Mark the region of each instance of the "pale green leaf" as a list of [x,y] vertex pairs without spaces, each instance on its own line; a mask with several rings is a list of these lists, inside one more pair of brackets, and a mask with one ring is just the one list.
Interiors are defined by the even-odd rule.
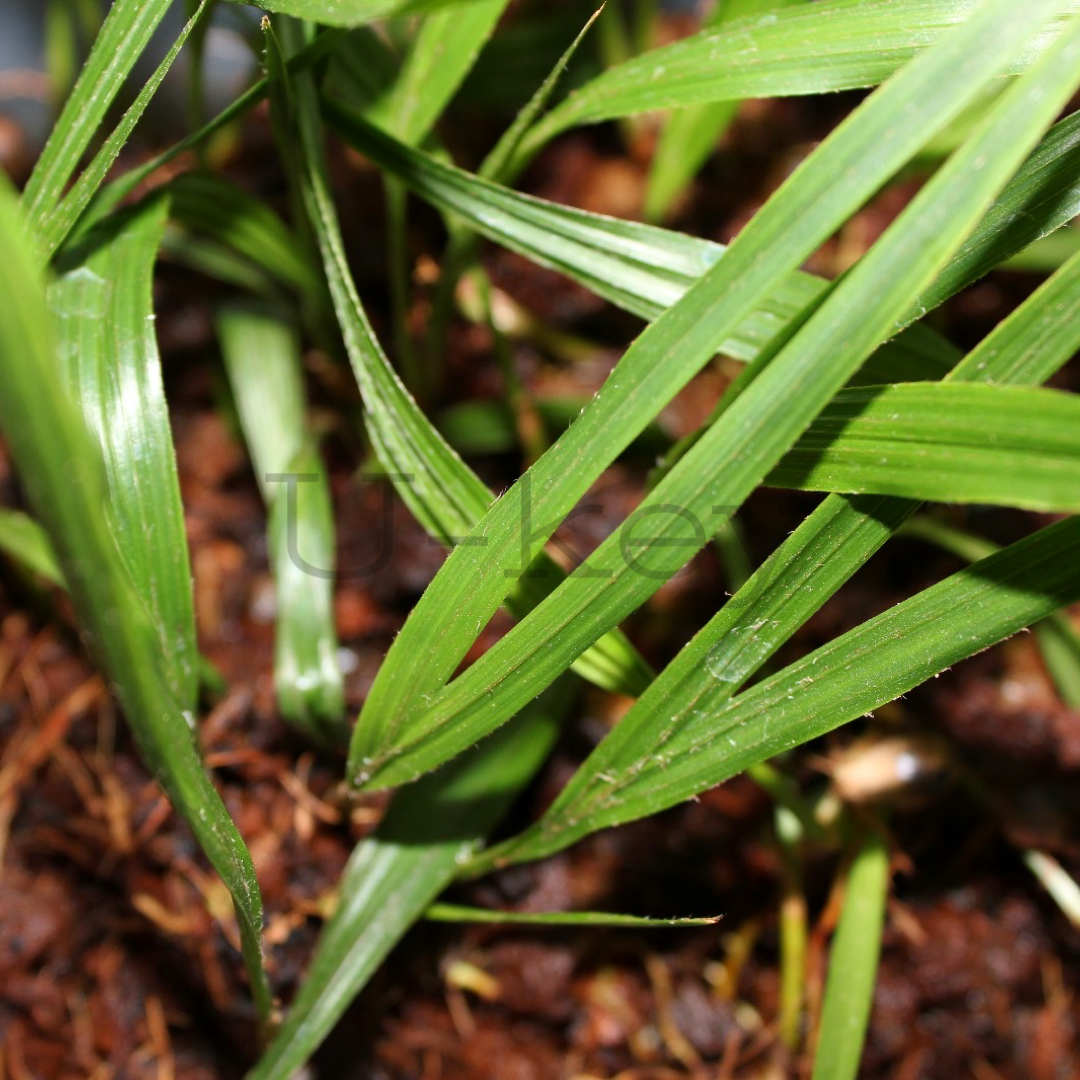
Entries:
[[842,911],[829,954],[828,971],[820,1025],[815,1051],[812,1080],[856,1080],[872,1004],[882,937],[889,880],[889,852],[883,836],[875,830],[862,843],[847,874]]
[[215,320],[222,353],[259,486],[270,512],[269,535],[276,594],[275,687],[281,714],[329,744],[341,739],[344,706],[342,676],[337,658],[338,645],[333,614],[334,528],[327,478],[306,423],[300,344],[296,330],[287,317],[265,304],[234,302],[220,307]]
[[39,524],[23,512],[0,508],[0,550],[16,561],[52,584],[63,586],[63,575],[47,535]]
[[335,563],[333,514],[326,468],[313,445],[303,445],[292,458],[284,475],[278,474],[281,489],[272,500],[269,524],[270,552],[273,559],[277,606],[274,679],[278,703],[284,716],[310,729],[328,745],[340,745],[346,734],[342,672],[339,664],[333,602],[333,574]]
[[670,918],[647,917],[592,911],[544,912],[503,911],[446,903],[435,903],[424,912],[424,918],[430,921],[444,922],[536,926],[586,926],[590,927],[679,928],[715,925],[723,916]]

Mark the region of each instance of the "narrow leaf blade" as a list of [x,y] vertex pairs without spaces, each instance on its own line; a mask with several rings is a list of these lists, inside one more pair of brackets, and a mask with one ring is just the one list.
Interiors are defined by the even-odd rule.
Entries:
[[[464,564],[475,554],[463,546],[453,551],[401,631],[376,680],[350,746],[350,769],[362,782],[401,783],[491,731],[603,632],[621,620],[682,565],[750,491],[872,350],[895,331],[896,322],[968,234],[1072,91],[1080,21],[1074,22],[1032,72],[1005,93],[984,125],[933,178],[862,261],[841,281],[818,311],[639,508],[556,592],[452,684],[425,711],[409,708],[452,674],[465,649],[533,553],[593,480],[675,387],[705,361],[730,327],[800,256],[795,237],[808,240],[893,161],[891,153],[907,156],[927,134],[926,124],[942,120],[942,78],[960,79],[949,102],[956,109],[982,84],[970,76],[984,62],[990,71],[1023,46],[1020,24],[1007,22],[1013,9],[994,0],[872,95],[814,152],[759,212],[721,260],[675,305],[642,333],[583,415],[487,514],[469,542],[486,547],[483,576]],[[630,531],[644,514],[667,514],[650,535],[648,571],[624,555]],[[872,131],[880,152],[869,162],[863,150]],[[1023,20],[1027,34],[1039,24]]]
[[853,1080],[857,1075],[870,1014],[880,951],[889,879],[889,857],[886,843],[879,832],[873,831],[863,841],[848,872],[841,915],[831,947],[821,1022],[815,1054],[812,1080]]
[[0,230],[6,255],[0,262],[0,285],[10,302],[0,307],[0,422],[32,504],[52,541],[86,637],[116,691],[143,756],[230,891],[239,923],[245,961],[257,1005],[263,1017],[269,1014],[270,992],[260,958],[261,898],[249,852],[204,771],[184,709],[169,686],[159,633],[133,584],[106,513],[110,492],[97,442],[68,394],[52,340],[42,275],[7,182],[0,180]]
[[186,711],[194,711],[197,691],[197,650],[191,572],[175,458],[155,334],[152,300],[153,270],[168,209],[168,199],[156,196],[107,220],[62,264],[62,274],[49,290],[49,302],[55,321],[57,350],[71,391],[100,446],[109,485],[109,508],[117,540],[135,587],[144,598],[159,631],[172,689]]
[[322,932],[312,964],[284,1021],[264,1055],[249,1076],[249,1080],[288,1080],[319,1044],[397,942],[458,873],[462,861],[500,817],[512,799],[543,762],[553,746],[566,700],[564,692],[552,691],[492,741],[417,784],[398,792],[374,835],[357,846],[340,881],[338,906]]

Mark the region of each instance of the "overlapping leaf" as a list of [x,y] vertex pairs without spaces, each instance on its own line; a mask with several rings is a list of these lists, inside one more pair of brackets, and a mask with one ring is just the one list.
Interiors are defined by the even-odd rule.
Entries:
[[[1080,539],[1080,519],[1068,518],[973,565],[838,638],[715,709],[709,699],[693,700],[696,681],[683,668],[681,681],[670,677],[671,668],[653,685],[671,696],[672,710],[656,709],[652,737],[638,742],[633,762],[613,773],[594,773],[590,760],[560,796],[539,827],[501,851],[494,849],[476,861],[473,868],[550,853],[593,831],[655,813],[726,780],[750,766],[817,737],[892,700],[937,673],[1080,598],[1080,566],[1071,555]],[[714,656],[688,646],[683,655],[694,655],[717,687],[727,683],[727,649]],[[741,637],[752,648],[755,627],[750,623]]]
[[[675,302],[720,259],[726,250],[723,245],[664,229],[581,211],[517,193],[435,160],[392,139],[331,99],[325,102],[327,118],[341,136],[434,205],[464,220],[481,234],[545,266],[561,271],[620,307],[651,321]],[[809,274],[794,271],[780,280],[775,290],[733,328],[718,350],[741,360],[752,360],[769,340],[827,286],[824,281]],[[955,363],[956,353],[948,343],[922,326],[892,341],[873,364],[879,381],[939,377]]]
[[[684,649],[588,759],[542,821],[519,838],[481,856],[485,866],[499,860],[538,857],[573,839],[565,827],[573,820],[586,834],[591,828],[584,806],[613,778],[624,778],[654,768],[647,763],[677,732],[701,715],[719,714],[742,685],[916,511],[918,504],[890,498],[830,496],[776,551]],[[1080,349],[1080,259],[1075,259],[1047,282],[971,352],[950,376],[950,380],[1032,385],[1045,381]],[[983,558],[992,552],[979,549],[967,557]]]
[[[1041,655],[1063,701],[1072,708],[1080,708],[1080,635],[1066,611],[1049,616],[1034,628]],[[901,532],[903,536],[925,540],[967,561],[976,561],[1000,550],[999,546],[982,538],[957,529],[928,516],[916,516],[905,523]]]
[[316,305],[325,302],[325,288],[317,269],[279,216],[265,204],[225,179],[208,173],[190,172],[181,175],[169,184],[171,219],[204,238],[231,249],[249,262],[295,291],[309,304]]
[[[323,162],[320,125],[313,91],[301,86],[299,92],[299,123],[305,163],[304,199],[323,259],[328,283],[348,354],[363,395],[373,446],[406,505],[430,534],[443,543],[451,544],[463,537],[485,513],[492,497],[490,491],[447,444],[412,399],[385,357],[369,325],[349,271]],[[614,634],[603,640],[575,668],[605,688],[636,692],[652,677],[650,671],[623,636]],[[509,601],[512,610],[527,611],[561,579],[563,573],[548,556],[541,556],[532,575]]]
[[[80,194],[81,215],[77,229],[84,231],[113,210],[137,189],[147,178],[191,149],[203,146],[208,139],[251,110],[267,97],[269,85],[265,77],[255,83],[199,128],[157,155],[130,170],[99,190],[100,176],[96,178],[92,189],[85,190]],[[328,54],[342,39],[343,31],[326,30],[288,61],[289,70],[302,70],[316,63]],[[133,105],[112,138],[116,139],[134,109]],[[146,86],[154,84],[162,70],[161,66]],[[191,31],[190,20],[182,35]],[[171,51],[162,64],[170,62]]]
[[169,7],[170,0],[116,0],[110,9],[87,60],[25,187],[21,201],[28,219],[38,231],[60,201],[67,185],[117,94]]
[[[468,222],[476,231],[540,264],[561,271],[620,307],[651,320],[676,301],[727,251],[724,246],[676,232],[580,211],[510,191],[434,160],[385,136],[330,99],[326,104],[327,118],[341,136],[434,205]],[[1073,113],[1053,127],[1007,186],[976,229],[903,321],[908,330],[878,350],[861,370],[859,380],[883,382],[940,377],[956,362],[958,351],[926,327],[910,324],[995,266],[1080,215],[1080,113]],[[741,360],[753,360],[793,317],[823,292],[824,281],[797,271],[781,280],[769,296],[735,328],[718,350]]]
[[[624,525],[527,619],[430,703],[430,694],[449,677],[473,638],[553,529],[597,476],[657,410],[705,361],[756,303],[928,137],[978,91],[984,79],[1016,55],[1040,21],[994,0],[903,69],[850,116],[782,186],[712,269],[639,337],[578,421],[491,510],[466,543],[455,549],[410,616],[373,686],[350,748],[350,767],[360,782],[397,783],[445,759],[499,724],[593,641],[631,611],[705,542],[701,522],[711,532],[758,482],[871,351],[893,332],[901,317],[967,235],[1070,93],[1076,26],[1043,55],[1035,70],[1002,99],[989,123],[937,174],[878,245],[837,287],[817,313],[652,494],[637,516],[667,512],[667,520],[652,524],[649,573],[622,558],[629,526]],[[483,547],[483,573],[476,566],[476,547]],[[872,159],[864,153],[869,141],[877,148]]]
[[931,501],[966,503],[993,503],[1043,511],[1075,512],[1080,510],[1080,397],[1062,392],[957,384],[899,384],[842,391],[833,399],[765,480],[769,485],[815,491],[884,494]]
[[[132,104],[69,191],[60,199],[62,184],[56,175],[48,174],[39,188],[31,191],[35,208],[35,227],[39,247],[44,255],[51,256],[65,240],[89,205],[112,165],[205,9],[208,0],[201,0],[199,5]],[[133,47],[137,37],[119,44],[107,38],[106,48],[115,48],[117,57],[122,57],[129,68],[139,54]],[[57,156],[68,176],[77,158],[70,159],[66,148]],[[77,100],[83,76],[73,91],[72,100]],[[92,100],[96,111],[101,102],[96,94]],[[137,5],[118,5],[113,10],[124,6],[130,13]],[[146,6],[146,10],[162,7],[157,3]],[[80,135],[73,140],[76,144],[84,137]],[[102,46],[95,42],[95,51]]]

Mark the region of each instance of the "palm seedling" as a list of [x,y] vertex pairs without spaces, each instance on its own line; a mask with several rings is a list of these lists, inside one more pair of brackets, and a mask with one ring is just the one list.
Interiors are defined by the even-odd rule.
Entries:
[[[475,172],[454,165],[435,124],[498,39],[508,0],[256,0],[267,14],[250,27],[265,73],[228,107],[153,160],[117,173],[115,160],[182,47],[195,48],[216,4],[204,0],[110,133],[97,135],[169,3],[114,0],[22,194],[0,186],[0,425],[30,512],[3,511],[0,541],[8,554],[67,590],[86,642],[115,692],[144,758],[230,892],[265,1044],[250,1076],[285,1080],[308,1059],[406,930],[423,916],[468,920],[493,916],[436,902],[453,880],[549,856],[596,831],[654,814],[747,771],[777,800],[778,837],[792,852],[821,823],[776,758],[894,700],[959,661],[1033,624],[1064,698],[1080,697],[1080,640],[1063,610],[1080,597],[1080,411],[1071,393],[1042,387],[1080,348],[1080,257],[1070,239],[1054,250],[1045,282],[966,355],[936,328],[934,309],[1010,258],[1037,259],[1080,211],[1080,114],[1067,110],[1080,85],[1080,5],[1071,0],[724,0],[697,34],[662,47],[623,42],[622,59],[598,73],[581,63],[593,20],[577,9],[565,52]],[[240,426],[262,487],[277,596],[275,687],[279,711],[332,756],[339,747],[351,795],[398,788],[380,825],[355,848],[304,983],[279,1017],[260,947],[261,899],[251,857],[198,757],[199,659],[184,520],[153,323],[152,274],[162,247],[231,287],[213,317]],[[602,385],[497,498],[432,422],[441,343],[462,283],[474,283],[493,323],[491,291],[477,262],[481,238],[567,276],[645,324]],[[727,247],[667,228],[592,214],[515,192],[514,181],[551,140],[580,126],[668,114],[651,161],[646,216],[662,221],[745,100],[863,90],[867,93],[769,196]],[[360,393],[372,460],[422,527],[450,551],[389,649],[357,718],[345,718],[332,599],[334,526],[329,484],[306,403],[300,353],[306,341],[349,363]],[[735,550],[735,512],[762,486],[825,494],[776,551],[733,581],[734,593],[656,674],[619,627],[711,540]],[[844,896],[816,1038],[814,1076],[855,1076],[870,1006],[889,881],[888,846],[881,820],[849,817]],[[566,570],[551,537],[599,478],[718,354],[742,364],[703,427],[667,448],[638,507],[585,560]],[[896,532],[960,547],[971,564],[788,663],[778,651]],[[329,139],[363,155],[384,178],[395,366],[386,358],[353,279],[326,154]],[[538,820],[494,844],[485,839],[548,756],[581,681],[635,700]],[[177,168],[265,98],[288,191],[288,222],[208,166]],[[803,271],[803,264],[901,172],[932,161],[929,177],[878,240],[832,281]],[[406,227],[410,195],[442,214],[448,237],[423,342],[409,330]],[[994,550],[915,516],[924,502],[1005,506],[1054,516],[1014,544]],[[801,1037],[798,922],[789,927],[782,1036],[793,1047]],[[503,607],[517,620],[507,634],[462,669],[484,626]],[[546,921],[621,922],[618,916],[565,912]]]

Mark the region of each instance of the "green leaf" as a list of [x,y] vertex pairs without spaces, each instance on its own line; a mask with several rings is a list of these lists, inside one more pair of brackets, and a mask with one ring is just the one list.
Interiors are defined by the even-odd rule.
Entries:
[[[768,201],[716,265],[636,340],[582,416],[490,511],[469,539],[453,551],[405,623],[373,685],[350,746],[349,770],[355,781],[381,787],[402,782],[454,754],[503,722],[598,637],[619,622],[672,575],[752,490],[871,351],[893,333],[902,314],[944,266],[1071,92],[1079,25],[1072,25],[1033,70],[1004,95],[987,123],[928,183],[884,236],[835,288],[819,310],[627,521],[539,607],[432,701],[432,695],[451,675],[473,639],[549,535],[600,473],[666,401],[702,366],[743,317],[870,192],[979,89],[981,77],[1008,61],[1038,24],[999,0],[992,0],[877,91],[847,118]],[[634,530],[650,515],[647,566],[624,555]],[[476,547],[483,547],[482,570],[476,561]]]
[[[557,60],[496,143],[481,162],[478,172],[481,177],[494,182],[509,183],[512,179],[512,166],[523,138],[549,101],[557,86],[592,26],[602,12],[602,8],[595,11]],[[462,274],[474,260],[479,236],[460,218],[447,216],[447,227],[450,233],[450,241],[443,255],[438,284],[432,302],[432,310],[427,329],[428,350],[431,356],[436,356],[445,338],[447,326],[452,312],[455,293]]]
[[170,0],[117,0],[112,5],[79,76],[26,185],[22,199],[24,211],[34,230],[39,232],[60,201],[66,187],[116,96],[170,5]]
[[[1080,636],[1067,613],[1054,613],[1034,628],[1040,652],[1063,701],[1072,708],[1080,708]],[[927,541],[967,561],[976,561],[1000,550],[999,546],[985,539],[951,527],[931,517],[917,516],[904,524],[901,535]]]
[[53,343],[41,271],[8,183],[0,179],[0,229],[5,257],[0,261],[0,287],[7,301],[0,308],[0,424],[29,500],[53,544],[85,636],[119,698],[142,755],[230,891],[235,906],[247,969],[260,1015],[269,1015],[270,991],[262,968],[259,935],[262,916],[261,899],[249,852],[202,767],[184,707],[171,690],[160,634],[128,570],[131,553],[122,556],[107,512],[112,494],[97,441],[65,388],[66,381]]
[[54,321],[57,354],[73,397],[79,402],[88,427],[98,441],[108,480],[110,517],[132,581],[158,628],[171,689],[185,711],[194,712],[197,693],[197,652],[191,573],[175,458],[155,336],[152,300],[153,268],[168,208],[168,199],[157,196],[103,222],[61,265],[61,275],[47,292]]
[[967,356],[950,376],[950,380],[973,382],[984,381],[1001,384],[1034,385],[1045,381],[1069,361],[1080,346],[1080,254],[1066,263],[1003,321]]
[[[301,86],[299,96],[299,128],[305,171],[303,196],[321,253],[329,287],[347,351],[364,400],[370,438],[378,458],[391,477],[400,496],[423,527],[440,542],[450,545],[466,535],[487,510],[493,495],[443,439],[411,397],[389,363],[371,329],[350,274],[325,171],[316,99]],[[624,637],[613,633],[582,658],[574,669],[605,688],[635,693],[648,684],[652,672]],[[543,555],[537,564],[536,573],[508,602],[512,611],[527,612],[564,576],[553,560]]]
[[[330,98],[324,102],[327,120],[343,138],[435,206],[464,220],[476,231],[542,265],[562,272],[620,307],[651,320],[676,301],[724,254],[726,247],[696,237],[565,207],[514,192],[438,162],[387,137]],[[1043,139],[942,274],[905,318],[906,326],[1008,258],[1080,214],[1080,115],[1077,111],[1059,122]],[[784,278],[717,350],[749,362],[799,312],[819,295],[827,284],[812,275],[796,272]],[[912,326],[877,352],[860,373],[867,382],[938,378],[957,361],[957,350],[924,326]]]
[[603,10],[602,6],[592,14],[578,33],[558,58],[543,80],[492,149],[485,157],[478,171],[481,178],[500,183],[509,183],[511,165],[517,155],[520,144],[526,133],[547,104],[586,36]]
[[341,878],[339,903],[321,936],[314,957],[291,1008],[262,1059],[249,1074],[248,1080],[287,1080],[312,1053],[408,928],[428,910],[433,900],[458,874],[460,866],[551,752],[566,704],[565,687],[553,690],[489,742],[417,784],[398,792],[377,831],[356,848]]
[[275,299],[280,303],[288,303],[277,280],[231,248],[221,244],[211,238],[169,225],[166,229],[162,242],[161,255],[163,261],[183,266],[203,276],[234,287],[244,293],[269,299]]
[[216,325],[225,364],[259,485],[270,511],[269,536],[276,593],[275,684],[278,704],[283,716],[329,744],[340,741],[344,708],[342,675],[337,660],[338,645],[333,610],[334,526],[328,481],[304,416],[305,399],[299,338],[289,319],[265,304],[232,302],[218,309]]
[[880,833],[874,831],[868,835],[858,851],[848,872],[841,915],[830,950],[827,980],[811,1080],[853,1080],[857,1075],[870,1014],[880,952],[889,880],[889,856],[886,844]]
[[[674,111],[662,128],[651,162],[644,203],[644,216],[651,221],[658,221],[665,217],[675,200],[690,182],[713,151],[719,139],[734,117],[740,102],[733,99],[692,106]],[[715,6],[703,25],[703,31],[713,33],[729,22],[740,18],[759,17],[802,0],[727,0]]]
[[508,925],[660,928],[667,927],[683,928],[715,925],[723,916],[672,918],[654,918],[602,912],[550,912],[544,913],[494,910],[447,903],[435,903],[424,912],[424,918],[430,921]]
[[[100,149],[72,187],[57,206],[58,191],[49,194],[47,200],[37,214],[36,227],[40,249],[47,256],[51,256],[62,244],[90,203],[112,165],[191,32],[200,19],[208,0],[202,0],[196,12],[182,29],[174,43]],[[73,98],[80,89],[77,83]]]
[[1041,655],[1062,699],[1071,708],[1080,710],[1080,634],[1071,620],[1063,614],[1060,618],[1046,620],[1035,629]]
[[[599,295],[625,309],[650,321],[680,299],[725,253],[724,245],[663,229],[577,210],[514,192],[403,146],[330,98],[323,102],[327,118],[341,137],[440,209],[460,217],[478,232],[540,264],[565,273]],[[809,274],[796,271],[782,278],[773,292],[737,324],[717,349],[737,359],[750,360],[800,311],[822,293],[828,283]],[[925,327],[913,327],[881,350],[872,363],[878,381],[940,377],[958,358],[953,347]]]
[[431,129],[468,73],[507,5],[508,0],[471,0],[471,2],[430,14],[422,22],[387,103],[386,127],[405,143],[414,144],[421,142]]
[[769,485],[803,490],[883,494],[937,502],[986,503],[1052,512],[1080,511],[1080,397],[1058,391],[955,384],[904,384],[844,390],[833,399],[765,480]]
[[270,550],[273,561],[278,613],[275,647],[275,688],[282,715],[314,731],[327,745],[340,745],[345,739],[343,678],[339,663],[333,604],[333,568],[335,564],[334,522],[328,480],[324,465],[314,446],[304,445],[294,455],[283,478],[285,489],[273,498],[269,524]]
[[1080,228],[1065,228],[1051,235],[1038,240],[1003,264],[1003,269],[1042,274],[1049,274],[1058,268],[1080,250]]
[[338,27],[353,27],[392,17],[422,14],[438,11],[444,8],[465,8],[483,0],[250,0],[257,6],[268,12],[292,16]]
[[23,512],[0,508],[0,550],[53,585],[64,586],[63,574],[57,562],[55,553],[47,535],[39,524]]
[[[643,758],[662,751],[670,736],[702,714],[719,713],[738,690],[797,629],[865,563],[916,510],[919,504],[883,497],[828,497],[766,561],[682,651],[586,761],[542,822],[481,857],[484,864],[548,854],[572,837],[563,830],[567,821],[582,821],[584,804],[611,779],[635,775]],[[955,369],[949,379],[1024,384],[1042,383],[1069,360],[1080,344],[1080,263],[1064,267],[987,336]],[[981,548],[965,555],[972,559],[985,557],[991,551]]]
[[[565,8],[524,7],[514,12],[514,16],[493,38],[480,57],[461,89],[460,101],[472,111],[481,109],[494,117],[505,117],[508,123],[517,111],[525,108],[556,65],[567,44],[579,32],[586,17],[597,5],[576,4]],[[599,71],[595,48],[579,51],[566,74],[566,84],[560,94]]]
[[321,276],[282,219],[269,207],[231,182],[208,173],[190,172],[177,177],[169,185],[171,200],[170,217],[186,229],[234,250],[261,270],[268,273],[312,304],[325,303],[325,290]]
[[[642,112],[712,102],[821,93],[876,86],[979,9],[979,0],[827,0],[745,17],[634,58],[611,69],[579,89],[535,126],[522,150],[527,157],[556,134],[573,126],[632,115]],[[1054,37],[1059,22],[1079,10],[1074,0],[1058,4],[1058,20],[1035,38],[1025,37],[1026,48],[1016,50],[1006,69],[1015,72],[1026,69]]]
[[[79,223],[77,231],[83,231],[108,214],[130,195],[151,175],[189,150],[199,148],[216,133],[252,109],[267,96],[268,82],[264,77],[233,100],[208,122],[161,153],[124,173],[105,187],[90,193],[88,204]],[[341,31],[327,30],[289,60],[289,70],[301,70],[317,62],[333,49],[343,36]]]
[[331,54],[327,74],[323,83],[324,87],[341,96],[354,107],[361,110],[370,121],[383,127],[392,91],[400,70],[400,59],[383,37],[370,28],[362,27],[343,34]]
[[[507,0],[475,0],[463,7],[440,11],[425,17],[413,39],[406,60],[388,96],[378,103],[378,120],[381,126],[409,144],[415,144],[427,137],[475,61],[506,7]],[[418,365],[413,342],[407,328],[410,290],[406,197],[400,184],[388,176],[385,180],[388,239],[388,267],[396,348],[399,364],[408,385],[419,394],[428,386],[427,370]]]
[[[663,674],[650,689],[652,707],[664,692],[671,706],[656,717],[660,739],[644,739],[609,761],[615,771],[594,772],[592,759],[572,779],[540,823],[521,836],[476,858],[469,870],[547,855],[594,831],[655,813],[721,783],[752,765],[811,740],[894,699],[946,668],[1080,599],[1080,566],[1070,553],[1080,541],[1080,518],[1071,518],[1044,529],[963,570],[841,636],[731,700],[724,695],[725,657],[720,655],[714,667],[709,652],[688,648],[721,691],[717,705],[703,695],[694,701],[695,680],[688,675],[681,685]],[[742,637],[753,647],[753,625]]]
[[94,5],[88,5],[85,1],[72,3],[65,0],[44,0],[42,16],[44,44],[43,69],[49,83],[50,101],[59,109],[73,86],[81,65],[80,33],[91,39],[97,36],[103,15]]
[[[494,454],[514,452],[520,444],[513,413],[501,399],[473,399],[448,407],[437,416],[437,426],[455,449],[464,454]],[[585,395],[558,395],[534,398],[532,404],[541,420],[548,438],[557,437],[579,414],[589,399]],[[659,424],[651,424],[629,449],[644,457],[653,459],[670,446],[671,440]]]
[[1080,215],[1080,114],[1079,110],[1068,115],[1050,130],[985,216],[977,229],[904,319],[904,323],[919,318],[1005,260]]

